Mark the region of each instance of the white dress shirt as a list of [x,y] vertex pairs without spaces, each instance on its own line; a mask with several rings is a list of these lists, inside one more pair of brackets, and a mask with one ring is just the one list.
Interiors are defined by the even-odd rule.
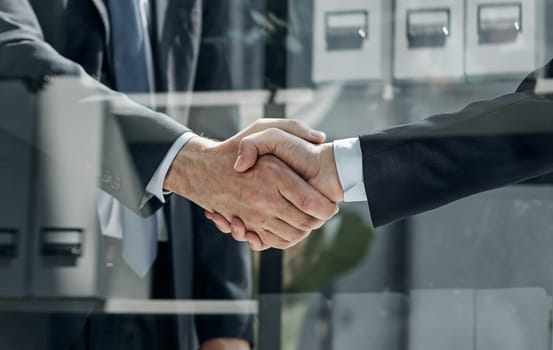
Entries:
[[338,140],[333,142],[334,154],[336,166],[341,184],[344,191],[344,201],[346,202],[367,201],[364,185],[362,159],[362,155],[359,138],[351,138]]
[[363,173],[362,153],[359,138],[350,138],[346,139],[335,140],[333,143],[335,162],[340,182],[344,192],[344,202],[366,202],[369,215],[369,219],[372,223],[370,212],[370,206],[366,194]]

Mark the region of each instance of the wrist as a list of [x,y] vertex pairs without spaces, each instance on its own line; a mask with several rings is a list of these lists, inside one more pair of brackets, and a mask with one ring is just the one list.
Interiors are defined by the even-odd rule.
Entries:
[[192,200],[201,189],[196,182],[204,177],[208,174],[209,169],[207,161],[219,143],[202,137],[194,137],[181,149],[173,161],[165,178],[163,188],[170,191]]
[[325,187],[327,185],[329,199],[337,203],[343,201],[344,197],[344,193],[339,177],[337,169],[335,160],[333,143],[329,142],[321,145],[321,164],[319,168],[325,174],[320,174],[320,177],[326,179]]

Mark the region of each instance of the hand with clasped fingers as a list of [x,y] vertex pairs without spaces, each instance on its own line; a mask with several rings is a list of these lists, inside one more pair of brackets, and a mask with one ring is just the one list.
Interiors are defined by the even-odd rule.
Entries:
[[[224,142],[217,142],[198,137],[192,138],[178,154],[169,171],[164,184],[164,188],[192,200],[208,212],[217,213],[219,217],[228,222],[235,218],[239,218],[249,231],[257,233],[265,245],[283,249],[293,245],[307,236],[312,230],[320,227],[338,211],[337,204],[326,195],[320,193],[309,180],[305,180],[281,160],[272,155],[266,155],[251,161],[248,152],[245,159],[248,171],[235,171],[234,166],[239,148],[249,144],[245,140],[264,130],[271,133],[275,130],[310,142],[319,143],[324,140],[324,134],[314,131],[295,121],[279,119],[265,120],[259,121]],[[234,238],[245,240],[245,234]]]
[[[237,172],[246,174],[269,154],[280,159],[301,176],[307,182],[322,193],[330,201],[337,203],[343,200],[343,190],[340,183],[335,163],[332,143],[314,144],[303,139],[280,130],[272,128],[248,136],[242,139],[240,143],[235,168]],[[276,246],[271,243],[276,239],[272,236],[278,232],[260,232],[239,217],[228,218],[217,212],[206,211],[206,216],[213,221],[221,231],[231,233],[235,239],[248,241],[253,250],[263,250],[271,247],[282,248],[282,246]],[[284,248],[292,246],[298,241],[294,241]]]

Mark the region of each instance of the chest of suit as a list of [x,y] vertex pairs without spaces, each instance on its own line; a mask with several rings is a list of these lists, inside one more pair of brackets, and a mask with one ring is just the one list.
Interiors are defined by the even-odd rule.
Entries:
[[[40,0],[29,0],[39,21],[47,42],[65,57],[80,64],[92,77],[101,78],[109,84],[112,73],[111,63],[110,20],[105,0],[52,0],[47,2]],[[193,76],[192,72],[198,52],[201,29],[201,0],[151,0],[152,18],[153,28],[152,45],[155,49],[156,72],[156,87],[160,90],[188,90],[191,86]]]
[[105,24],[107,12],[101,13],[97,6],[96,1],[88,0],[52,0],[47,2],[39,0],[30,0],[31,4],[40,24],[46,40],[57,51],[67,58],[80,64],[93,77],[100,79],[109,48],[109,31]]

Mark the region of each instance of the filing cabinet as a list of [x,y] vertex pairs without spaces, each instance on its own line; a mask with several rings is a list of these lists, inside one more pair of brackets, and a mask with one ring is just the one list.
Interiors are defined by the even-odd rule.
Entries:
[[390,47],[391,37],[391,2],[383,0],[316,0],[314,4],[313,35],[313,57],[312,74],[314,82],[353,80],[378,80],[385,79],[389,76],[391,51]]
[[476,350],[473,345],[475,334],[475,314],[474,305],[475,291],[466,289],[451,289],[449,290],[415,290],[410,293],[409,297],[408,320],[408,332],[409,336],[407,349],[414,350],[440,350],[444,349],[461,350]]
[[464,76],[464,0],[397,0],[395,12],[394,65],[394,77],[399,80],[462,80]]
[[36,182],[33,199],[35,220],[33,231],[30,289],[30,294],[34,297],[96,297],[101,295],[104,270],[102,256],[95,198],[98,185],[102,152],[103,117],[105,110],[105,102],[82,99],[88,94],[79,79],[71,78],[56,78],[39,95],[36,140],[37,149],[36,162]]
[[504,0],[467,0],[466,43],[465,57],[466,65],[466,73],[469,78],[487,75],[508,75],[527,74],[537,68],[545,59],[543,52],[544,39],[544,20],[543,1],[535,0],[520,0],[516,1]]
[[344,349],[402,350],[402,339],[404,327],[406,296],[398,293],[368,293],[348,294],[338,294],[334,297],[332,313],[332,350]]
[[481,290],[476,292],[475,305],[475,329],[476,333],[475,346],[476,350],[493,349],[511,350],[526,349],[545,350],[550,348],[549,343],[551,303],[543,288],[513,288],[509,289]]
[[31,227],[30,220],[30,211],[32,151],[32,136],[34,131],[35,97],[21,82],[1,82],[0,87],[0,106],[2,113],[0,120],[0,194],[0,248],[0,297],[20,297],[27,293],[28,254],[27,245]]
[[549,295],[553,292],[553,276],[550,268],[553,264],[553,187],[549,186],[518,185],[485,192],[467,197],[431,211],[410,218],[409,243],[410,269],[409,285],[417,289],[457,287],[481,289],[502,288],[520,286],[541,286],[546,288]]
[[471,289],[418,290],[410,292],[408,312],[408,349],[414,350],[421,349],[428,350],[437,349],[476,350],[499,349],[529,349],[544,350],[549,348],[549,328],[551,303],[543,288],[510,288],[506,289],[477,290]]

